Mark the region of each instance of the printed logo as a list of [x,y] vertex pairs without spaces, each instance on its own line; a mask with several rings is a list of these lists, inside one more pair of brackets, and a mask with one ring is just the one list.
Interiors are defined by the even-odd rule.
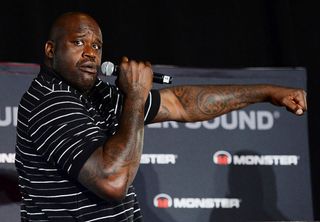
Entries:
[[231,165],[229,164],[238,165],[270,165],[279,166],[277,165],[285,166],[298,165],[298,162],[300,158],[300,156],[296,155],[235,155],[231,156],[230,152],[224,151],[217,151],[217,152],[213,154],[213,162],[218,165]]
[[274,112],[267,110],[253,110],[249,111],[243,110],[237,110],[220,116],[208,121],[194,122],[189,122],[184,124],[173,121],[169,121],[158,123],[150,124],[146,126],[149,128],[168,128],[177,129],[183,127],[190,129],[198,129],[203,128],[209,130],[213,130],[221,128],[225,130],[256,130],[263,131],[272,129],[275,123],[276,119],[280,119],[280,111],[274,111]]
[[158,208],[171,208],[169,207],[178,208],[201,208],[205,209],[220,208],[240,208],[240,205],[241,199],[235,198],[176,198],[172,198],[167,194],[162,193],[157,195],[154,198],[154,206]]
[[0,110],[0,127],[6,127],[10,125],[17,126],[17,117],[18,107],[14,107],[6,106],[3,111],[1,107]]
[[154,206],[158,208],[168,208],[172,206],[172,198],[168,195],[164,193],[163,193],[156,195],[154,198]]
[[15,153],[0,153],[0,163],[14,163],[15,161]]
[[232,160],[232,156],[228,152],[224,151],[217,151],[213,156],[213,160],[215,164],[220,165],[227,165],[231,164]]
[[173,154],[142,154],[140,162],[142,164],[175,164],[178,157],[177,155]]

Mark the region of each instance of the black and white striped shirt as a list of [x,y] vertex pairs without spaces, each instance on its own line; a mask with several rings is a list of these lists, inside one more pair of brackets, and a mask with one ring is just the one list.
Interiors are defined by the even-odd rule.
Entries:
[[[23,96],[19,105],[17,131],[16,156],[16,166],[19,177],[19,186],[22,194],[21,213],[22,221],[122,221],[141,221],[142,217],[133,186],[129,188],[126,198],[122,202],[108,201],[101,199],[84,187],[77,181],[78,173],[85,162],[96,148],[103,145],[106,140],[116,132],[122,108],[122,96],[118,88],[102,81],[98,80],[88,96],[83,95],[67,84],[61,77],[45,67],[41,67],[40,73],[33,81],[30,87]],[[146,103],[145,114],[145,122],[151,121],[157,113],[160,102],[159,92],[152,90]]]

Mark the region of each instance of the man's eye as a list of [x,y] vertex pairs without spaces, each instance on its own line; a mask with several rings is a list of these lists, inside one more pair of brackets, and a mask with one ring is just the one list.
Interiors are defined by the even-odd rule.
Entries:
[[79,40],[75,40],[77,41],[74,41],[74,44],[77,46],[82,46],[83,45],[83,41]]
[[101,48],[101,46],[97,44],[93,44],[92,47],[97,50],[100,50]]

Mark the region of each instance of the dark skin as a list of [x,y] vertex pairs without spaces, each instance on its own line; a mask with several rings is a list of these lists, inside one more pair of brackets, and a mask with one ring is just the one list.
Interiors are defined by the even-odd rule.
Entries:
[[[133,181],[138,169],[143,148],[144,128],[144,106],[149,92],[152,87],[153,74],[150,62],[137,62],[124,57],[120,65],[119,87],[124,94],[124,103],[118,130],[115,135],[108,139],[103,146],[97,148],[85,163],[80,172],[78,178],[79,182],[100,197],[106,199],[120,200],[124,198],[130,185]],[[166,88],[160,90],[161,101],[160,108],[153,122],[159,122],[172,120],[184,122],[209,120],[233,110],[239,109],[258,102],[269,102],[278,106],[284,106],[289,111],[301,116],[307,109],[306,94],[303,90],[272,85],[200,85],[198,86],[178,86]],[[84,93],[92,88],[97,77],[97,69],[101,62],[102,35],[99,27],[95,20],[86,14],[80,13],[67,13],[58,18],[51,29],[50,39],[45,46],[45,64],[59,73],[74,87]]]

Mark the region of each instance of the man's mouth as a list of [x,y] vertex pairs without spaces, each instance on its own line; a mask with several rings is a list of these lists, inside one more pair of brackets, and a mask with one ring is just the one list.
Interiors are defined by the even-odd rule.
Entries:
[[79,67],[79,69],[83,72],[89,73],[90,74],[94,74],[94,76],[97,72],[97,68],[96,64],[89,62],[88,62],[81,64]]

